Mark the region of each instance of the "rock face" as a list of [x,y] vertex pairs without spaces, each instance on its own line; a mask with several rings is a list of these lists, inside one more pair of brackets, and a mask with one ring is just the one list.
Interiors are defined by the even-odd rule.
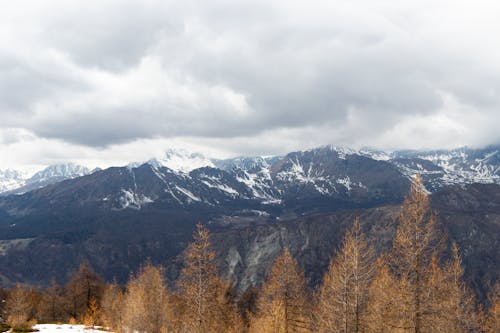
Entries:
[[[289,248],[305,271],[312,285],[319,282],[326,268],[331,255],[338,249],[346,229],[352,225],[355,217],[359,217],[364,231],[372,240],[379,253],[390,249],[393,237],[398,224],[399,206],[390,205],[373,208],[346,210],[330,213],[317,214],[278,222],[270,224],[218,231],[213,236],[217,245],[220,261],[224,272],[242,289],[262,280],[274,259],[284,247]],[[460,246],[463,262],[466,268],[466,277],[479,295],[484,296],[485,286],[499,278],[500,272],[500,207],[500,186],[475,184],[464,187],[450,187],[431,196],[432,208],[438,213],[439,229],[447,235],[449,246],[454,240]]]
[[[59,182],[19,195],[0,197],[0,285],[9,285],[18,281],[46,285],[53,276],[62,281],[82,260],[87,260],[108,280],[116,279],[122,282],[148,258],[154,263],[164,265],[171,280],[177,276],[183,251],[189,242],[196,222],[203,222],[210,227],[223,274],[241,290],[261,282],[273,260],[285,245],[297,257],[312,284],[317,283],[347,228],[356,216],[360,216],[365,231],[372,236],[379,251],[388,249],[397,224],[398,207],[408,189],[410,172],[402,173],[403,167],[438,171],[444,169],[424,156],[405,156],[393,157],[370,151],[359,152],[331,147],[325,147],[303,152],[295,152],[279,158],[244,158],[212,162],[209,166],[204,158],[195,156],[202,167],[173,170],[160,163],[146,163],[136,167],[115,167]],[[447,186],[436,175],[435,189],[432,198],[434,208],[439,212],[439,219],[451,240],[456,240],[462,248],[467,275],[480,293],[486,282],[497,278],[500,270],[499,242],[500,186],[495,184]],[[490,152],[488,163],[494,165],[494,155]],[[176,164],[191,165],[184,160]]]

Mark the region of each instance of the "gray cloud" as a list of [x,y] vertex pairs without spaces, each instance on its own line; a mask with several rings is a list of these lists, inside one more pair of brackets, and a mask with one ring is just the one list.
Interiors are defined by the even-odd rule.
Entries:
[[[288,149],[290,140],[296,145],[335,143],[349,145],[376,145],[382,148],[409,148],[451,146],[461,144],[478,145],[499,142],[498,132],[491,124],[500,122],[500,58],[491,33],[500,29],[492,9],[482,3],[473,7],[461,2],[441,0],[431,12],[425,3],[408,1],[377,7],[370,1],[337,2],[227,1],[152,1],[39,1],[28,9],[20,2],[10,3],[0,17],[0,129],[20,128],[36,137],[100,149],[144,139],[185,138],[201,143],[219,145],[228,151],[237,152],[237,142],[250,142],[248,150],[276,151]],[[25,136],[9,136],[8,144]],[[271,149],[267,141],[277,142]]]

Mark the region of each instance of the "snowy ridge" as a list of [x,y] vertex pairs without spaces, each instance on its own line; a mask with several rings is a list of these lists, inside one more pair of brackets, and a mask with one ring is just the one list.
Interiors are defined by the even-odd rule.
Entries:
[[40,182],[46,182],[56,178],[69,179],[78,177],[90,174],[90,170],[88,168],[72,163],[62,164],[52,165],[34,174],[28,181],[29,183]]
[[[355,154],[359,154],[358,151],[355,150],[347,147],[341,146],[340,146],[329,145],[325,147],[337,153],[339,158],[344,159],[346,158],[346,156]],[[318,148],[321,149],[323,148]]]
[[284,157],[278,156],[263,156],[247,157],[241,156],[236,158],[221,160],[216,159],[212,160],[215,166],[220,169],[228,171],[235,169],[240,169],[246,171],[257,171],[261,169],[268,169],[276,162]]
[[16,189],[26,184],[26,176],[24,173],[11,169],[4,170],[0,170],[0,193]]
[[164,157],[151,159],[147,163],[157,167],[166,167],[177,172],[188,173],[193,170],[204,167],[215,167],[212,161],[203,155],[199,153],[191,153],[185,150],[181,149],[171,149],[166,152]]
[[[493,146],[482,149],[471,149],[466,147],[450,150],[386,152],[369,148],[354,149],[330,145],[309,150],[296,152],[281,156],[238,157],[224,160],[210,159],[199,153],[170,149],[162,158],[149,160],[146,164],[151,166],[158,179],[173,201],[182,203],[203,201],[216,205],[219,199],[252,198],[268,202],[280,202],[286,188],[299,185],[325,196],[348,192],[355,190],[367,189],[366,180],[357,179],[353,173],[351,161],[356,160],[360,163],[368,163],[360,158],[390,163],[402,174],[410,179],[417,174],[421,174],[429,191],[435,191],[447,185],[475,183],[500,183],[500,146]],[[12,169],[0,170],[0,194],[20,194],[64,180],[91,174],[88,168],[71,163],[50,166],[34,174],[30,179],[25,174]],[[120,191],[113,196],[120,207],[139,209],[149,202],[150,194],[126,193]],[[126,165],[129,172],[145,164],[137,162]],[[218,191],[217,199],[212,199],[211,191]],[[128,188],[126,183],[121,188]],[[199,171],[208,167],[206,171]]]
[[42,170],[37,172],[29,178],[23,173],[13,170],[0,171],[0,194],[19,194],[49,185],[63,180],[77,178],[91,173],[88,168],[72,163],[52,165]]
[[464,147],[451,150],[441,150],[425,152],[409,151],[397,152],[393,153],[394,159],[390,161],[399,168],[401,172],[410,177],[418,173],[426,176],[431,179],[434,187],[438,187],[446,185],[477,183],[495,183],[500,184],[500,151],[499,147],[490,147],[483,149],[471,149]]

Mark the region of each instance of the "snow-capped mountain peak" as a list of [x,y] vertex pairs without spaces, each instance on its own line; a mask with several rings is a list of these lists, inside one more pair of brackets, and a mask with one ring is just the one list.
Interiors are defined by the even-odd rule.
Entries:
[[90,170],[86,167],[72,163],[66,163],[62,164],[51,165],[40,171],[34,174],[29,180],[30,183],[37,182],[45,182],[54,179],[65,179],[74,178],[86,175],[90,173]]
[[392,156],[388,153],[384,151],[371,148],[367,147],[364,147],[359,150],[358,154],[363,155],[361,156],[369,157],[375,160],[386,161],[390,160]]
[[4,170],[0,170],[0,193],[12,190],[18,188],[22,186],[26,183],[26,174],[22,172],[16,170],[10,169],[6,169]]
[[179,172],[188,173],[193,170],[203,167],[215,167],[214,163],[210,159],[199,153],[193,153],[183,149],[169,149],[162,158],[155,158],[148,161],[149,164],[156,167],[166,167],[172,170]]
[[322,148],[318,148],[321,150],[322,149],[328,149],[328,150],[336,152],[341,159],[345,159],[347,155],[350,155],[357,154],[359,153],[355,150],[347,147],[342,146],[328,145]]

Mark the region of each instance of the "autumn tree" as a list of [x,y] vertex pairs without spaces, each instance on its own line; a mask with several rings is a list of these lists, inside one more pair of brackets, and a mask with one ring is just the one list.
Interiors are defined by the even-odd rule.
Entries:
[[100,276],[94,272],[88,262],[84,262],[79,267],[77,271],[73,272],[68,282],[64,287],[64,296],[65,310],[69,316],[81,321],[85,315],[90,306],[91,300],[94,299],[99,303],[102,295],[103,286],[104,284]]
[[3,321],[5,317],[4,310],[5,312],[5,303],[8,296],[8,293],[6,289],[0,288],[0,321]]
[[497,281],[488,295],[488,302],[490,303],[488,308],[485,313],[484,324],[484,331],[488,333],[496,333],[500,332],[500,282]]
[[258,288],[254,286],[251,286],[242,293],[238,299],[237,304],[239,314],[243,321],[245,327],[248,328],[250,325],[251,318],[256,315],[257,309],[257,303],[259,292]]
[[373,247],[369,245],[367,240],[362,232],[359,219],[356,219],[351,230],[347,231],[342,242],[342,249],[331,259],[328,270],[323,279],[315,311],[318,325],[317,329],[321,332],[364,332],[366,325],[366,312],[368,288],[375,271],[375,252]]
[[401,332],[398,325],[393,322],[400,310],[398,306],[403,302],[402,297],[399,291],[404,286],[399,286],[399,282],[392,273],[385,258],[379,258],[376,263],[377,268],[375,276],[370,286],[368,293],[367,327],[366,332],[375,333],[392,333]]
[[[148,263],[142,268],[138,274],[130,279],[127,285],[123,313],[123,323],[124,331],[131,332],[139,332],[158,333],[169,330],[169,311],[168,307],[169,297],[169,293],[165,285],[163,274],[163,270]],[[119,310],[115,308],[119,304],[112,304],[111,309],[114,313],[120,315]],[[120,298],[115,293],[112,297],[117,297],[116,302]],[[112,320],[119,320],[115,318]]]
[[125,297],[121,287],[115,283],[111,283],[106,286],[104,290],[101,302],[101,311],[103,324],[118,333],[123,332],[124,309]]
[[252,332],[274,332],[279,333],[302,332],[306,332],[311,330],[310,310],[309,309],[307,288],[303,272],[299,269],[296,261],[292,256],[289,250],[285,249],[281,255],[277,257],[263,285],[257,301],[257,314],[252,322],[251,329]]
[[54,322],[66,319],[64,317],[62,306],[62,287],[56,283],[55,279],[52,277],[50,286],[45,289],[42,293],[41,300],[39,308],[39,316],[43,321]]
[[427,297],[426,283],[429,277],[431,261],[440,248],[441,239],[438,235],[436,227],[436,216],[430,213],[429,206],[429,200],[422,183],[421,178],[417,177],[415,181],[411,186],[410,191],[402,206],[399,218],[399,225],[397,229],[390,258],[392,269],[400,281],[399,285],[405,287],[399,291],[403,296],[404,303],[399,304],[399,313],[398,318],[394,318],[393,324],[414,333],[419,333],[430,330],[428,326],[430,322],[429,313],[425,310],[431,307],[430,301]]
[[9,292],[6,301],[5,309],[7,316],[7,323],[15,329],[29,329],[32,325],[31,320],[33,320],[34,310],[35,307],[33,290],[20,284],[16,284]]
[[[434,311],[437,315],[437,320],[446,323],[441,331],[446,332],[466,333],[479,330],[477,320],[475,299],[471,291],[463,279],[464,271],[458,247],[454,242],[452,249],[452,258],[443,271],[444,275],[444,279],[440,281],[442,293],[440,308],[444,311]],[[438,305],[438,302],[433,303]]]
[[93,330],[94,328],[98,323],[100,319],[100,309],[95,298],[91,298],[89,305],[85,314],[83,322],[85,326],[89,327]]
[[211,247],[209,233],[207,229],[198,223],[196,230],[193,235],[193,240],[189,245],[186,251],[184,261],[184,267],[181,272],[177,285],[179,298],[184,304],[180,306],[184,309],[183,316],[183,323],[187,331],[194,332],[214,332],[227,331],[235,327],[232,321],[236,320],[240,324],[240,319],[237,315],[237,309],[235,304],[231,304],[227,299],[227,290],[229,286],[218,277],[217,270],[215,263],[215,253]]

